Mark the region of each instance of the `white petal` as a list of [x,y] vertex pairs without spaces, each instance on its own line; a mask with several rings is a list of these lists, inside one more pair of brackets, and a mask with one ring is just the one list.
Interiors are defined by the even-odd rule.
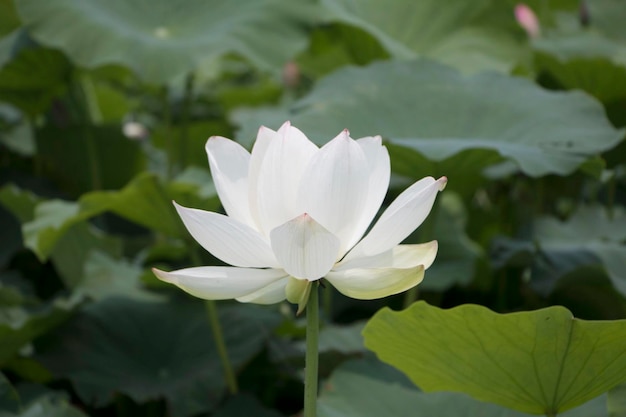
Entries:
[[239,144],[231,140],[221,137],[210,137],[206,144],[206,150],[212,175],[219,198],[227,214],[231,217],[245,224],[254,225],[250,211],[248,181],[250,154]]
[[269,145],[263,155],[261,166],[258,172],[257,193],[257,208],[260,222],[266,236],[274,228],[305,212],[304,208],[297,198],[301,179],[305,168],[315,153],[319,150],[316,145],[309,141],[301,131],[285,123],[278,131],[279,137],[270,141]]
[[347,296],[358,299],[372,299],[381,298],[399,293],[414,287],[422,281],[424,276],[424,266],[420,266],[412,268],[384,268],[362,269],[353,269],[338,272],[332,271],[325,277],[337,290]]
[[356,228],[360,221],[367,199],[369,180],[368,161],[361,146],[349,137],[349,131],[345,130],[335,138],[321,148],[311,160],[302,178],[299,199],[305,202],[305,208],[308,213],[340,240],[340,251],[342,255],[361,237],[357,235]]
[[258,230],[263,230],[258,212],[258,179],[260,174],[260,170],[267,150],[272,140],[279,140],[280,138],[279,134],[275,131],[264,126],[261,126],[259,130],[254,144],[252,150],[249,166],[249,191],[250,211]]
[[227,216],[202,210],[187,208],[174,203],[180,217],[193,238],[210,253],[224,262],[234,266],[243,267],[278,267],[279,265],[266,238],[254,229]]
[[[286,298],[286,291],[285,289],[290,277],[286,276],[258,290],[243,296],[235,298],[237,301],[245,303],[268,304],[273,304],[282,301]],[[282,274],[285,274],[284,270]]]
[[434,203],[437,193],[444,189],[448,178],[444,177],[437,180],[431,177],[427,177],[418,181],[397,197],[381,216],[368,234],[346,256],[345,261],[376,255],[387,251],[400,243],[420,225],[428,215]]
[[161,271],[153,267],[153,271],[159,279],[177,286],[193,296],[209,300],[215,300],[230,299],[244,296],[281,280],[286,275],[285,271],[278,269],[262,269],[227,267],[204,267],[187,268],[170,272]]
[[363,235],[379,210],[383,202],[388,189],[391,171],[390,162],[390,158],[386,147],[382,146],[382,140],[380,136],[374,137],[367,137],[355,140],[363,150],[368,161],[369,187],[366,200],[361,211],[359,220],[355,227],[355,234],[348,244],[348,248],[352,248]]
[[322,278],[332,267],[338,258],[339,239],[323,227],[306,213],[272,230],[270,234],[271,245],[276,257],[284,269],[292,276],[299,279],[305,279],[311,281]]
[[398,245],[390,250],[374,256],[355,259],[338,263],[333,269],[335,271],[342,271],[355,268],[410,268],[422,265],[426,270],[430,267],[434,261],[438,250],[438,242],[436,240],[421,244],[416,244]]

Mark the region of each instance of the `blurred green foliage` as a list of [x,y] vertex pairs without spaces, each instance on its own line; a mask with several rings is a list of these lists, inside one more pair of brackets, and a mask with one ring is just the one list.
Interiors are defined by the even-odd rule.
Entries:
[[[542,346],[561,340],[531,320],[516,340],[515,325],[501,323],[526,311],[562,304],[579,319],[598,320],[617,331],[614,342],[625,352],[626,284],[626,7],[622,0],[528,0],[540,24],[540,35],[529,36],[515,19],[516,1],[346,0],[152,0],[0,0],[0,393],[0,416],[294,416],[302,407],[303,323],[289,304],[258,307],[221,301],[220,316],[242,393],[228,394],[202,303],[155,279],[150,267],[174,268],[219,262],[191,241],[170,202],[219,212],[220,207],[203,150],[210,135],[231,137],[250,148],[260,124],[276,129],[287,119],[321,145],[347,127],[354,137],[382,135],[391,154],[393,175],[387,202],[419,177],[447,175],[449,183],[426,222],[408,241],[439,240],[439,257],[418,289],[420,298],[439,308],[435,319],[420,323],[425,303],[414,304],[395,327],[414,331],[415,346],[403,352],[401,342],[372,349],[394,351],[396,365],[427,391],[436,377],[441,390],[464,392],[501,405],[487,404],[461,394],[419,392],[407,378],[366,351],[360,333],[364,323],[383,307],[398,309],[411,304],[415,293],[369,302],[348,299],[326,287],[325,294],[319,415],[350,417],[373,415],[525,416],[501,406],[550,414],[564,404],[526,401],[498,375],[478,382],[509,390],[508,400],[494,399],[469,388],[480,385],[468,378],[446,385],[458,363],[480,363],[487,373],[495,365],[469,349],[463,357],[447,356],[440,343],[459,343],[474,336],[453,330],[458,310],[445,309],[473,302],[499,313],[466,314],[476,335],[499,367],[524,376],[525,362],[505,362],[506,350],[493,332],[515,343]],[[563,415],[625,416],[623,385]],[[581,386],[569,408],[626,380],[582,373],[571,380]],[[417,367],[405,369],[413,348],[431,352],[450,367],[428,376]],[[587,337],[575,354],[601,365],[608,356]],[[574,369],[562,365],[543,369],[552,376]],[[440,332],[441,341],[417,332]],[[546,310],[567,317],[563,308]]]

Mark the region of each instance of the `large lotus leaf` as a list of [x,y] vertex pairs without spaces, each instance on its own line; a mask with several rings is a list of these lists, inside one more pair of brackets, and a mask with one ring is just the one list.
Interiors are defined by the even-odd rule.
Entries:
[[[158,398],[166,398],[173,417],[187,416],[210,410],[216,405],[226,388],[223,372],[203,303],[196,300],[182,298],[168,302],[140,302],[126,298],[108,298],[88,306],[79,315],[42,344],[42,362],[57,375],[69,378],[84,402],[98,406],[110,403],[115,393],[125,393],[138,403]],[[280,323],[280,313],[253,305],[234,304],[221,306],[219,315],[229,356],[235,369],[239,369],[262,349],[271,330]]]
[[28,310],[22,307],[11,307],[0,309],[0,339],[2,342],[0,345],[0,363],[9,359],[22,347],[36,338],[58,326],[70,317],[73,313],[74,308],[78,299],[64,300],[59,299],[49,305],[41,307],[34,311]]
[[[346,0],[326,0],[322,2],[331,12],[331,19],[349,24],[367,31],[379,41],[393,56],[401,58],[414,58],[418,56],[427,56],[455,66],[463,70],[475,71],[485,69],[510,70],[519,58],[521,52],[519,30],[515,25],[512,9],[506,2],[496,2],[485,0],[469,2],[462,0],[449,1],[444,3],[434,0],[421,1],[397,0],[382,2],[371,0],[350,1]],[[489,24],[483,23],[484,19],[488,19]]]
[[142,1],[112,0],[104,2],[91,0],[63,0],[43,3],[37,0],[18,0],[16,4],[22,20],[35,39],[42,43],[62,50],[79,65],[92,68],[107,64],[121,64],[132,69],[146,81],[164,83],[179,75],[193,71],[204,61],[229,53],[235,53],[243,56],[262,68],[277,70],[306,44],[307,27],[312,24],[318,11],[310,0],[252,0],[235,2],[224,0],[189,0],[174,2],[168,0]]
[[[611,218],[604,207],[592,206],[590,207],[582,207],[565,222],[549,217],[539,219],[534,227],[536,240],[542,250],[549,252],[571,253],[574,257],[577,253],[584,252],[591,253],[601,260],[616,289],[626,295],[626,239],[626,213],[620,208],[615,209]],[[595,259],[587,257],[590,263],[594,263]]]
[[364,330],[365,344],[383,360],[406,373],[416,385],[425,391],[446,391],[463,392],[477,399],[494,403],[523,412],[553,416],[584,403],[626,380],[626,342],[623,336],[626,332],[626,320],[610,321],[586,321],[574,318],[568,310],[562,307],[552,307],[535,311],[506,314],[497,314],[482,306],[466,305],[444,310],[419,302],[401,312],[394,312],[387,308],[380,311],[372,318]]
[[[600,103],[580,92],[554,92],[543,90],[527,80],[489,73],[467,77],[450,68],[422,60],[413,62],[390,61],[377,63],[361,68],[350,67],[339,70],[321,80],[311,93],[282,113],[317,143],[325,143],[345,128],[349,128],[354,137],[381,135],[393,144],[418,151],[431,160],[440,161],[465,151],[463,155],[478,162],[482,159],[493,163],[492,153],[496,153],[515,162],[523,173],[535,177],[550,174],[566,175],[575,171],[587,158],[617,146],[625,132],[616,129],[608,122]],[[479,175],[486,165],[480,164],[464,175]],[[242,131],[242,135],[255,137],[249,128]],[[472,157],[475,152],[482,153],[481,157]],[[454,184],[455,178],[450,177],[450,184]]]
[[[407,416],[422,417],[523,417],[529,414],[504,408],[497,405],[478,401],[462,394],[449,392],[433,393],[423,393],[405,383],[402,375],[395,374],[381,367],[380,363],[367,359],[362,359],[345,363],[336,369],[324,385],[318,404],[320,417],[403,417]],[[606,398],[599,397],[560,416],[566,417],[607,416]]]
[[120,191],[96,191],[84,194],[77,203],[61,200],[50,200],[39,203],[36,207],[34,218],[23,225],[23,230],[26,246],[32,249],[40,259],[46,259],[54,249],[59,240],[74,226],[104,212],[109,211],[136,223],[154,230],[173,236],[182,236],[183,229],[179,219],[171,203],[171,199],[165,187],[155,175],[146,172],[137,177]]

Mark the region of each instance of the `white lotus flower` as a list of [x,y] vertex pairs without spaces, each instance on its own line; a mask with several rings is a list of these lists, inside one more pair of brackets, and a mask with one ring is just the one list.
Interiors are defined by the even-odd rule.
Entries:
[[426,268],[433,263],[437,250],[437,241],[420,244],[398,245],[421,224],[430,212],[437,193],[445,187],[447,179],[423,178],[404,191],[383,213],[367,235],[363,237],[383,202],[390,181],[390,162],[388,153],[379,136],[353,140],[346,129],[320,149],[288,121],[277,132],[261,126],[251,154],[234,141],[221,137],[210,137],[206,145],[210,166],[217,191],[227,215],[174,205],[186,227],[195,240],[213,255],[231,266],[209,266],[189,268],[169,272],[153,269],[159,279],[174,284],[198,298],[217,300],[234,298],[241,302],[268,304],[288,299],[304,308],[312,282],[323,278],[346,296],[361,299],[375,299],[403,292],[421,282]]

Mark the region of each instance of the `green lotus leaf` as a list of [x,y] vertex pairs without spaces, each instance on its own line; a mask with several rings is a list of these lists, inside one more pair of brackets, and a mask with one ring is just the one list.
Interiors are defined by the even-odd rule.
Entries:
[[[325,143],[345,128],[349,128],[353,137],[381,135],[395,145],[417,151],[429,159],[445,163],[447,159],[460,154],[475,163],[471,166],[465,165],[463,171],[453,166],[461,180],[468,175],[479,176],[487,164],[494,162],[494,154],[514,162],[523,173],[535,177],[551,174],[567,175],[574,171],[589,158],[614,147],[623,139],[624,132],[611,126],[599,102],[580,92],[552,92],[541,89],[527,80],[489,73],[467,77],[450,68],[427,61],[411,62],[386,61],[361,68],[349,67],[337,71],[319,81],[311,93],[286,110],[275,110],[303,131],[316,143]],[[239,137],[255,137],[247,123]],[[450,186],[454,187],[454,177],[450,175]]]
[[[320,417],[403,417],[407,416],[420,417],[525,417],[529,414],[504,408],[497,405],[478,401],[464,394],[448,392],[426,393],[418,391],[403,375],[378,361],[367,358],[349,361],[337,367],[322,389],[318,405]],[[607,417],[606,397],[602,396],[559,416],[566,417]]]
[[433,0],[415,2],[410,0],[396,0],[381,2],[374,0],[351,1],[345,0],[325,0],[321,3],[332,13],[330,19],[357,27],[371,34],[395,57],[409,59],[421,56],[425,56],[470,72],[488,69],[508,72],[519,59],[522,52],[523,35],[515,24],[512,6],[506,2],[493,2],[486,0],[469,2],[462,0],[455,0],[444,3]]
[[567,309],[557,306],[530,312],[497,314],[482,306],[466,305],[444,310],[420,301],[401,312],[394,312],[387,308],[380,311],[371,319],[364,331],[366,347],[376,352],[380,359],[402,370],[423,391],[447,391],[462,392],[482,401],[492,402],[522,412],[554,416],[588,401],[626,380],[626,352],[625,348],[626,320],[608,321],[586,321],[574,318]]
[[[171,415],[177,417],[194,415],[215,408],[226,389],[222,367],[203,303],[186,297],[164,302],[141,302],[127,298],[110,297],[89,305],[73,320],[44,341],[40,359],[56,376],[69,378],[84,403],[100,406],[110,403],[115,393],[124,393],[139,403],[159,398],[167,399]],[[269,334],[282,320],[278,311],[252,305],[233,304],[220,306],[219,315],[226,344],[233,367],[238,370],[262,349]]]
[[307,29],[317,17],[317,7],[310,0],[251,0],[234,2],[225,0],[189,0],[174,2],[168,0],[142,1],[115,0],[105,1],[61,0],[53,2],[41,2],[37,0],[17,0],[16,5],[24,25],[38,42],[63,51],[78,65],[93,68],[108,64],[121,64],[133,70],[146,81],[163,84],[177,76],[191,72],[207,60],[231,53],[241,55],[263,69],[277,70],[305,46]]

